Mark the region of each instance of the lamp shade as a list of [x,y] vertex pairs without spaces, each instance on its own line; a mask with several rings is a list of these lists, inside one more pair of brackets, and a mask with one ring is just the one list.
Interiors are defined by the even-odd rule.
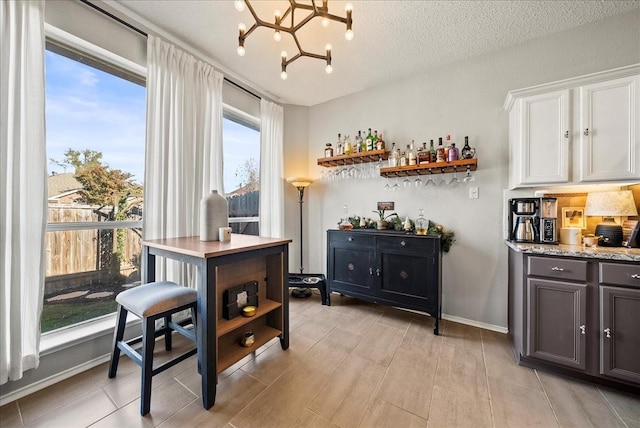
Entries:
[[313,183],[314,179],[307,177],[289,177],[291,178],[287,178],[287,182],[292,184],[294,186],[299,188],[300,187],[306,187]]
[[632,191],[628,190],[621,191],[601,192],[588,193],[585,208],[585,214],[589,216],[601,216],[605,217],[620,216],[634,216],[638,215]]

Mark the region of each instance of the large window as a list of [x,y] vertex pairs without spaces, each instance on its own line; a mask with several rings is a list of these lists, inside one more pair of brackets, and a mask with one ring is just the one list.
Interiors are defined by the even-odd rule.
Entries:
[[227,107],[224,114],[223,121],[224,184],[224,189],[229,205],[229,220],[233,233],[259,235],[259,203],[260,181],[259,173],[260,169],[260,142],[259,119]]
[[114,312],[116,308],[114,296],[125,288],[139,283],[143,194],[146,99],[146,90],[141,77],[80,52],[69,49],[53,42],[48,42],[46,56],[46,127],[48,167],[48,220],[45,238],[46,260],[45,298],[41,325],[43,333],[70,326]]

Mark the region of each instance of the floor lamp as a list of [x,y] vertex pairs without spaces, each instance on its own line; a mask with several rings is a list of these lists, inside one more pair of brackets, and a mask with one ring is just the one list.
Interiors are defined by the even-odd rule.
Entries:
[[[305,188],[312,184],[313,179],[306,177],[293,177],[286,180],[298,189],[298,193],[300,234],[300,274],[303,274],[304,269],[303,260],[303,227],[302,208],[304,192]],[[309,289],[303,288],[297,288],[292,291],[292,296],[297,297],[309,297],[313,294]]]

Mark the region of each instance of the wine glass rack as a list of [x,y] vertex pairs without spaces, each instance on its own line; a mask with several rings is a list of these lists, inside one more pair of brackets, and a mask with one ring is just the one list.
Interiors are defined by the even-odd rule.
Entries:
[[410,176],[436,174],[440,174],[457,172],[462,173],[468,170],[475,171],[477,168],[477,159],[465,159],[448,162],[433,162],[426,164],[392,167],[384,167],[380,169],[380,175],[389,178],[393,177]]

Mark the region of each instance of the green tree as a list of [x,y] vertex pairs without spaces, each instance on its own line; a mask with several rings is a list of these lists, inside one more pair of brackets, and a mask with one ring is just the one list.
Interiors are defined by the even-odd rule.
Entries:
[[259,166],[257,160],[250,158],[245,160],[243,164],[236,169],[235,176],[241,180],[241,185],[246,186],[247,191],[254,191],[259,190],[260,185],[259,170]]

